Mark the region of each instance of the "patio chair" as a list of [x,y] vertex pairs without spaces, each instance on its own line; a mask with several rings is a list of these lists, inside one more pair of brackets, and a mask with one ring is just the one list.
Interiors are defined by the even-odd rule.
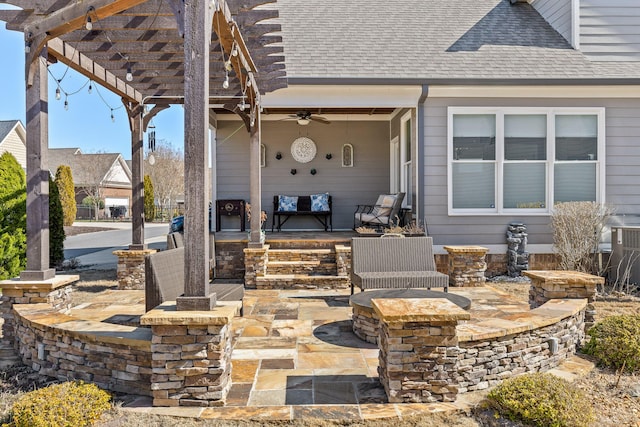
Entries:
[[374,205],[358,205],[354,214],[354,230],[358,226],[371,226],[375,228],[389,228],[395,222],[399,223],[399,215],[402,205],[404,199],[405,193],[400,192],[395,194],[381,194]]

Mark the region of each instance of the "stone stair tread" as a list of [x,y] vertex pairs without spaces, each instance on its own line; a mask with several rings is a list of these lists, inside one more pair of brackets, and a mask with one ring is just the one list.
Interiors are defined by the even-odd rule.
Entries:
[[342,280],[350,278],[346,276],[328,275],[314,274],[316,275],[302,274],[266,274],[255,279],[258,281],[262,280],[277,279],[308,279],[312,280],[315,279],[321,279],[334,278],[337,280]]
[[318,266],[321,264],[320,260],[309,260],[303,261],[305,260],[287,261],[273,261],[269,260],[267,264],[269,265],[267,266],[284,266],[297,265],[314,266]]
[[269,249],[269,255],[273,254],[286,253],[286,254],[293,253],[316,254],[329,254],[335,252],[333,249],[298,249],[295,248],[291,249]]

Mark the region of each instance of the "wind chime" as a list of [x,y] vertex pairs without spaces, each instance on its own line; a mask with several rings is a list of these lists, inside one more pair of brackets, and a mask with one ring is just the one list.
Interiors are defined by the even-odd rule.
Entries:
[[155,126],[152,120],[149,124],[148,139],[148,149],[150,153],[148,157],[149,164],[153,165],[154,163],[155,165],[155,158],[153,154],[155,152],[156,146],[156,139]]

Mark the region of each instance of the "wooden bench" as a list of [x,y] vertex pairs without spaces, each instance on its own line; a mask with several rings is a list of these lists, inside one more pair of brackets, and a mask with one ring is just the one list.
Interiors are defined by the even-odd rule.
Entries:
[[[165,301],[174,301],[179,296],[184,294],[184,247],[163,251],[145,256],[145,307],[147,312],[158,306]],[[212,292],[216,292],[216,301],[241,301],[240,314],[243,315],[242,303],[244,295],[244,285],[233,283],[217,283],[214,280],[210,288]]]
[[441,287],[448,293],[449,275],[437,272],[432,247],[432,237],[352,237],[351,290],[353,295],[355,285],[362,290],[369,289],[396,288],[424,288]]
[[289,211],[280,210],[280,195],[275,195],[273,205],[272,232],[276,229],[280,232],[282,227],[291,217],[298,216],[312,216],[321,223],[324,228],[324,231],[332,230],[332,199],[330,195],[327,196],[328,200],[328,210],[312,210],[311,205],[311,196],[297,196],[297,209]]

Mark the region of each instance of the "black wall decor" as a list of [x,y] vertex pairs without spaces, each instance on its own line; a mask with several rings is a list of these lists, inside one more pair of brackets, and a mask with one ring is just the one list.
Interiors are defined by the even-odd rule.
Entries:
[[327,160],[330,160],[332,158],[332,154],[331,153],[327,153],[325,157],[326,157]]
[[310,171],[311,175],[315,175],[317,172],[315,168],[312,168]]
[[278,160],[282,159],[282,155],[281,152],[277,152],[275,158]]
[[294,175],[298,172],[297,171],[294,167],[293,170],[292,168],[290,172],[293,176]]

